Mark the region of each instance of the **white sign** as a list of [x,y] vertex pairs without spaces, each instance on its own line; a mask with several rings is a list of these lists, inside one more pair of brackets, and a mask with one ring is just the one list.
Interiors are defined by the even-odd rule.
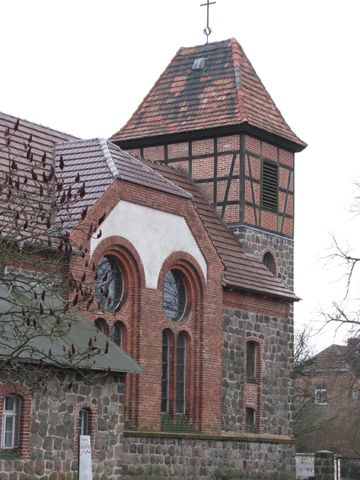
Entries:
[[80,435],[79,448],[79,480],[92,480],[92,469],[91,448],[90,435]]
[[296,479],[306,479],[310,477],[314,477],[314,455],[308,454],[309,455],[303,454],[296,454]]

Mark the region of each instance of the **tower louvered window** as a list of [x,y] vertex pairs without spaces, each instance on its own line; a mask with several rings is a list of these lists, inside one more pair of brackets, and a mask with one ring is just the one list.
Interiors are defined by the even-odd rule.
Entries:
[[262,173],[262,177],[261,200],[262,208],[269,211],[276,212],[278,208],[278,167],[275,163],[263,160],[263,164]]

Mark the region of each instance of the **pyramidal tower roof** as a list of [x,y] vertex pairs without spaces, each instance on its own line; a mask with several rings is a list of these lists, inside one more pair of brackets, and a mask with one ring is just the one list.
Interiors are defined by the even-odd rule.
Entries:
[[249,131],[261,136],[265,135],[286,144],[295,151],[301,151],[306,145],[290,128],[274,103],[238,42],[234,38],[224,41],[193,47],[180,49],[127,123],[116,133],[110,139],[115,142],[125,142],[154,137],[174,135],[187,132],[197,132],[204,130],[234,127],[243,131]]

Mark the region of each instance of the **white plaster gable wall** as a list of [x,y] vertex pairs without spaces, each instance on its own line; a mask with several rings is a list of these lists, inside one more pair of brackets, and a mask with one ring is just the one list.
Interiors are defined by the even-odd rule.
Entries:
[[90,249],[91,256],[101,241],[112,236],[121,236],[130,242],[137,251],[142,261],[145,273],[146,287],[157,289],[159,274],[165,260],[173,253],[181,251],[189,254],[196,259],[202,270],[205,278],[207,278],[207,264],[188,225],[183,217],[124,201],[120,201],[112,210],[101,225],[102,235],[100,239],[91,238]]

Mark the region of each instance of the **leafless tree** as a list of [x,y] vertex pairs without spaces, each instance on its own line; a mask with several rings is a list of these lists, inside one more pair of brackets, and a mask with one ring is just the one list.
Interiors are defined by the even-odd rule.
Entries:
[[[77,172],[74,176],[73,183],[68,185],[63,180],[64,161],[61,157],[57,169],[45,152],[41,154],[34,147],[32,133],[22,144],[23,151],[19,152],[19,142],[12,141],[22,126],[17,120],[13,126],[0,133],[0,362],[0,375],[24,381],[33,388],[46,387],[44,373],[50,365],[63,368],[76,367],[82,362],[104,352],[96,346],[96,338],[88,338],[85,346],[63,341],[77,321],[77,305],[92,297],[92,290],[81,280],[76,280],[68,274],[69,257],[74,254],[67,222],[67,214],[72,204],[79,202],[86,194],[86,187]],[[81,213],[81,219],[85,219],[87,212],[85,208]],[[95,268],[89,268],[95,278]],[[83,257],[84,252],[74,252]]]

